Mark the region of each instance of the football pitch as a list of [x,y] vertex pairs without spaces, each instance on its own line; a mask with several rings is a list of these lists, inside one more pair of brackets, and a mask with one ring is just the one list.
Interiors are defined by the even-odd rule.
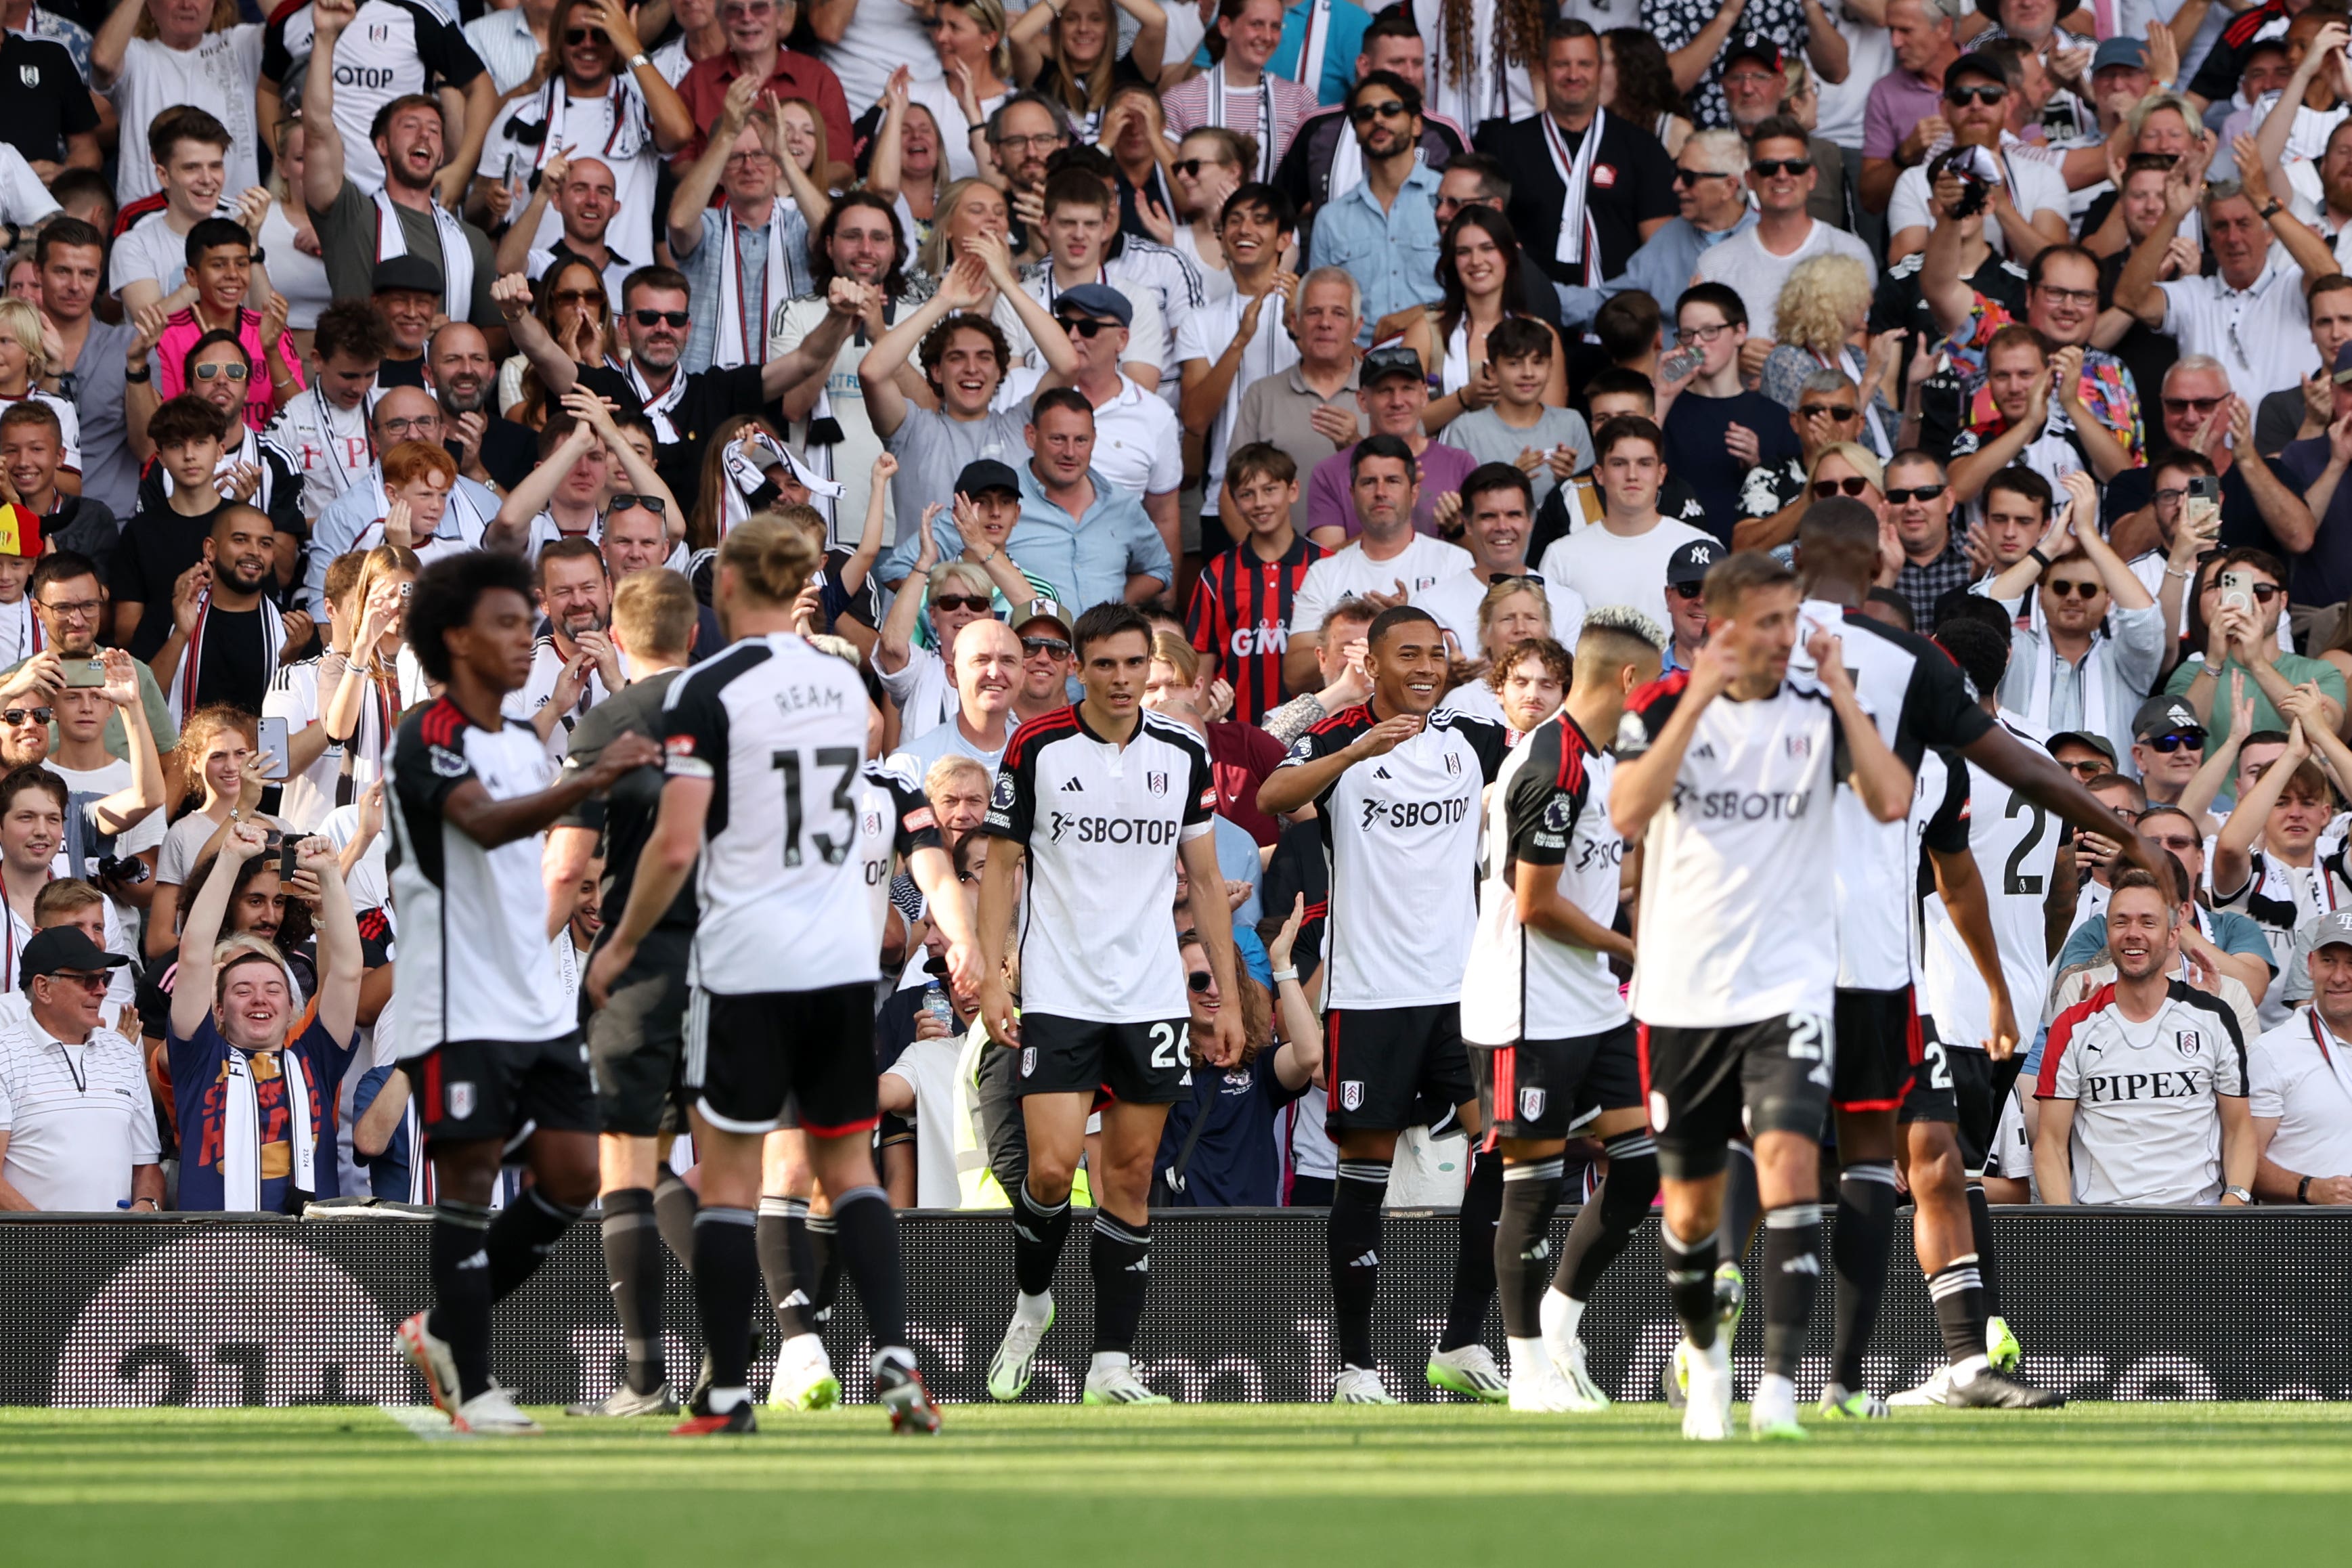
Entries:
[[893,1438],[871,1406],[812,1415],[767,1411],[756,1437],[688,1442],[667,1437],[666,1421],[585,1424],[548,1411],[546,1437],[499,1441],[446,1438],[426,1421],[367,1406],[217,1410],[0,1411],[0,1562],[439,1567],[453,1563],[598,1564],[726,1561],[972,1564],[1460,1563],[1591,1560],[1758,1563],[2210,1563],[2231,1550],[2267,1567],[2345,1560],[2352,1510],[2352,1405],[2082,1405],[2048,1415],[1909,1411],[1869,1426],[1815,1426],[1806,1445],[1685,1446],[1662,1406],[1622,1407],[1596,1417],[1531,1417],[1464,1405],[1372,1409],[1235,1405],[1095,1411],[1066,1406],[949,1407],[946,1431],[931,1440]]

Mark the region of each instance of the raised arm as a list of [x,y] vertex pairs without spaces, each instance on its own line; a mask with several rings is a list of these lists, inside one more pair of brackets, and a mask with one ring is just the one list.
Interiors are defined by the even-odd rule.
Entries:
[[135,662],[125,649],[109,647],[102,651],[106,679],[101,694],[122,716],[122,729],[134,780],[130,784],[94,804],[100,827],[108,833],[121,833],[165,804],[165,789],[159,755],[152,733],[144,719]]
[[2292,722],[2285,750],[2240,798],[2215,840],[2210,870],[2211,886],[2216,899],[2225,901],[2242,892],[2251,875],[2251,857],[2268,823],[2269,816],[2297,767],[2311,755],[2310,742],[2301,721]]
[[297,846],[297,867],[311,872],[319,883],[320,897],[315,926],[318,964],[318,1019],[338,1043],[349,1040],[357,1023],[360,991],[366,967],[356,916],[332,845],[323,837],[310,837]]
[[895,202],[903,187],[904,126],[908,109],[910,74],[907,66],[896,67],[887,79],[881,101],[883,111],[871,148],[866,187],[887,201]]
[[919,521],[919,550],[907,576],[895,595],[879,631],[873,656],[877,672],[894,674],[905,668],[912,650],[912,638],[916,622],[925,598],[924,583],[939,559],[939,549],[932,525],[935,519],[945,509],[940,502],[928,503]]
[[495,521],[501,527],[528,529],[532,520],[547,508],[559,486],[599,437],[593,426],[584,420],[577,423],[561,444],[520,479],[503,500]]
[[584,387],[576,386],[562,395],[563,409],[592,428],[612,455],[637,493],[656,496],[665,502],[664,518],[674,542],[683,538],[685,521],[682,508],[655,467],[641,457],[618,428],[606,401]]
[[1223,408],[1247,347],[1255,340],[1265,304],[1284,288],[1287,274],[1279,274],[1244,306],[1236,332],[1213,361],[1187,360],[1181,368],[1181,389],[1179,413],[1184,430],[1196,437],[1204,437]]
[[909,396],[897,380],[931,329],[951,313],[967,312],[988,296],[985,270],[977,258],[967,255],[956,262],[931,298],[913,311],[902,314],[861,359],[857,374],[866,399],[866,413],[877,434],[887,440],[906,422]]
[[313,0],[314,41],[304,81],[305,145],[302,196],[308,207],[322,212],[333,205],[346,179],[346,154],[333,112],[334,86],[333,59],[336,40],[356,15],[355,0]]
[[2285,204],[2275,199],[2265,168],[2255,157],[2252,137],[2241,135],[2232,145],[2238,158],[2242,192],[2273,237],[2284,245],[2303,272],[2302,288],[2307,292],[2311,283],[2341,271],[2331,244],[2294,216]]
[[550,152],[540,172],[540,176],[523,208],[516,214],[499,240],[492,258],[499,276],[527,273],[529,255],[550,204],[568,174],[571,148],[558,148]]
[[1046,363],[1049,372],[1066,380],[1076,375],[1078,363],[1066,331],[1040,301],[1022,287],[1004,240],[999,236],[982,233],[963,241],[963,253],[978,257],[996,291],[1008,301]]
[[698,250],[702,241],[701,216],[709,209],[714,194],[718,191],[733,142],[749,121],[761,85],[752,76],[739,76],[727,89],[719,122],[712,130],[703,152],[680,172],[677,186],[666,217],[672,253],[681,263]]
[[2158,284],[2169,247],[2181,222],[2195,206],[2202,182],[2202,167],[2185,168],[2187,157],[2167,173],[2163,185],[2164,214],[2132,252],[2115,286],[2114,304],[2150,329],[2160,329],[2168,317],[2168,303]]
[[520,271],[500,276],[492,284],[492,298],[499,305],[514,347],[525,356],[531,370],[538,374],[548,395],[559,397],[577,383],[580,367],[566,351],[560,347],[532,313],[531,285]]
[[[90,62],[90,87],[100,94],[110,92],[120,80],[128,48],[141,19],[147,14],[146,0],[120,0],[92,41]],[[143,154],[143,134],[133,139],[133,158]]]
[[1684,47],[1669,53],[1669,66],[1677,92],[1690,94],[1705,78],[1709,68],[1714,65],[1744,9],[1745,0],[1728,0],[1717,14]]
[[188,906],[183,921],[170,1015],[172,1034],[182,1039],[191,1038],[205,1020],[213,1005],[213,954],[241,866],[263,851],[267,843],[268,830],[257,820],[234,820],[216,837],[218,844],[211,872]]
[[828,313],[799,343],[761,365],[761,396],[770,402],[781,398],[786,390],[814,381],[821,384],[866,308],[869,287],[838,276],[828,284]]

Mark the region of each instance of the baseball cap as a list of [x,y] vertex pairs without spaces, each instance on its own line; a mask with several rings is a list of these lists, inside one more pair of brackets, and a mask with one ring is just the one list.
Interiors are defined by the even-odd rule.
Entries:
[[2158,695],[2144,702],[2134,716],[2132,732],[2135,738],[2193,731],[2202,735],[2208,728],[2186,703],[2175,697]]
[[1728,553],[1720,543],[1713,540],[1694,540],[1678,548],[1669,559],[1664,580],[1669,586],[1683,586],[1701,584],[1713,566]]
[[1425,380],[1425,373],[1419,355],[1414,350],[1402,346],[1376,348],[1365,355],[1360,369],[1360,384],[1368,388],[1387,376],[1401,374],[1415,380]]
[[2335,910],[2319,917],[2310,929],[2305,952],[2315,952],[2328,945],[2340,944],[2352,945],[2352,910]]
[[19,957],[20,983],[29,990],[30,980],[70,971],[88,972],[121,966],[130,962],[126,956],[107,952],[97,944],[77,925],[60,925],[39,931],[26,943]]
[[1118,289],[1099,282],[1090,282],[1062,291],[1054,302],[1057,312],[1066,306],[1091,317],[1109,317],[1123,326],[1132,326],[1133,307],[1127,296]]
[[1018,476],[1010,466],[999,460],[982,458],[967,464],[959,475],[955,487],[956,493],[976,498],[992,490],[1006,490],[1018,498],[1022,492]]
[[1768,34],[1751,29],[1736,34],[1722,52],[1721,60],[1727,69],[1735,59],[1748,58],[1759,61],[1774,71],[1780,69],[1782,63],[1781,51],[1777,44]]
[[1974,76],[2007,88],[2008,79],[2000,59],[1988,53],[1973,51],[1960,56],[1945,70],[1944,79],[1947,89],[1961,76]]
[[371,282],[371,294],[380,294],[389,291],[411,291],[438,295],[444,292],[444,283],[440,271],[421,258],[405,254],[379,260],[373,266]]
[[2095,733],[2078,731],[2055,732],[2049,737],[2045,746],[2053,752],[2061,744],[2074,742],[2095,751],[2106,758],[2111,765],[2115,763],[2117,755],[2115,746],[2104,737]]
[[2146,61],[2146,45],[2141,39],[2117,36],[2099,42],[2094,55],[2091,68],[2094,75],[2100,70],[2116,67],[2144,68]]
[[1008,624],[1016,634],[1027,629],[1032,624],[1041,621],[1050,621],[1058,628],[1066,639],[1073,635],[1073,624],[1066,611],[1055,599],[1040,596],[1031,600]]
[[2332,375],[2334,380],[2340,384],[2352,383],[2352,341],[2340,346],[2332,366]]
[[20,557],[38,557],[43,550],[40,522],[37,515],[26,508],[13,504],[0,505],[0,555],[13,555]]

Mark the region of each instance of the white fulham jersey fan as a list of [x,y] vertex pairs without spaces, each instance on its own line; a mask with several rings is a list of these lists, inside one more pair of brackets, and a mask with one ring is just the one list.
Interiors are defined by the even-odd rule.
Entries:
[[1516,879],[1519,864],[1559,865],[1560,897],[1605,929],[1615,922],[1624,843],[1610,820],[1609,794],[1615,764],[1563,710],[1536,727],[1508,756],[1490,794],[1479,914],[1462,989],[1461,1029],[1466,1043],[1506,1047],[1525,1039],[1565,1039],[1599,1034],[1626,1022],[1627,1011],[1605,955],[1523,927],[1517,911]]

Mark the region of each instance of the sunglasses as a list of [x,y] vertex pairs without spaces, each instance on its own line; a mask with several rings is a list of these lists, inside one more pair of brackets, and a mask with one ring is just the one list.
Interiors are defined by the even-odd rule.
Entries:
[[2161,401],[2167,412],[2177,414],[2182,413],[2209,414],[2229,400],[2226,395],[2201,398],[2165,396]]
[[1801,406],[1798,411],[1801,416],[1809,417],[1815,415],[1822,415],[1839,422],[1853,419],[1857,411],[1855,406],[1849,405],[1819,405]]
[[54,982],[76,985],[89,993],[97,994],[104,992],[110,984],[110,976],[105,973],[90,973],[77,972],[56,972],[41,977]]
[[1190,990],[1195,994],[1204,994],[1211,990],[1214,983],[1213,974],[1207,972],[1189,972],[1187,984]]
[[1044,637],[1030,637],[1020,639],[1024,655],[1049,654],[1056,658],[1066,657],[1071,651],[1071,644],[1066,639]]
[[45,726],[52,721],[55,710],[47,706],[29,709],[13,707],[0,711],[0,721],[12,727],[22,726],[28,721]]
[[2142,742],[2157,752],[2170,755],[2184,748],[2200,752],[2206,746],[2206,734],[2200,731],[2190,731],[2148,737]]
[[2006,99],[2008,89],[2005,85],[1980,83],[1948,87],[1944,94],[1945,101],[1957,106],[1973,102],[1985,105],[1999,104]]
[[1831,499],[1842,493],[1848,497],[1861,497],[1870,487],[1869,481],[1862,476],[1848,476],[1842,479],[1832,480],[1825,479],[1813,481],[1811,491],[1816,500]]
[[1091,341],[1106,329],[1116,327],[1118,323],[1092,318],[1075,318],[1056,315],[1055,321],[1071,335]]
[[690,324],[691,313],[687,310],[662,311],[646,309],[638,309],[630,312],[639,326],[648,328],[664,323],[675,329],[685,329]]
[[604,35],[594,29],[587,27],[573,27],[566,30],[563,41],[571,47],[603,40]]
[[982,595],[934,595],[929,602],[933,611],[968,611],[985,614],[991,606],[991,598]]
[[210,381],[225,377],[232,381],[244,381],[249,376],[249,368],[243,364],[205,363],[194,367],[194,377],[201,381]]
[[610,510],[617,511],[640,507],[658,517],[666,512],[667,502],[662,498],[655,495],[627,492],[616,492],[611,499]]
[[1220,161],[1195,157],[1177,161],[1171,165],[1174,172],[1187,179],[1197,179],[1204,168],[1226,166]]
[[2185,835],[2155,838],[2154,842],[2168,850],[2183,855],[2201,849],[2201,841]]
[[1947,488],[1943,483],[1904,489],[1889,489],[1885,493],[1887,502],[1895,505],[1905,505],[1916,500],[1921,502],[1930,501],[1943,495]]
[[1509,584],[1532,585],[1538,587],[1544,586],[1545,579],[1538,574],[1528,572],[1499,573],[1490,574],[1488,579],[1490,586]]
[[2111,771],[2113,764],[2104,758],[2093,758],[2060,763],[2061,767],[2087,778]]
[[1391,100],[1379,102],[1358,104],[1349,110],[1349,118],[1353,123],[1360,126],[1370,124],[1375,118],[1402,118],[1408,112],[1401,100]]
[[1723,179],[1727,180],[1737,178],[1735,174],[1719,172],[1689,169],[1676,166],[1673,178],[1675,184],[1694,184],[1704,179]]
[[1704,583],[1688,584],[1668,584],[1667,592],[1672,595],[1686,601],[1696,601],[1704,595]]
[[593,302],[602,305],[605,302],[602,289],[573,289],[557,290],[551,297],[551,304],[587,304]]
[[2095,582],[2074,582],[2054,579],[2045,585],[2053,597],[2062,601],[2071,596],[2088,601],[2104,592],[2104,585]]
[[2247,585],[2257,601],[2265,605],[2276,598],[2284,592],[2277,584],[2257,583]]
[[1808,160],[1790,159],[1768,160],[1751,162],[1751,172],[1762,178],[1770,178],[1783,175],[1794,178],[1814,165]]

